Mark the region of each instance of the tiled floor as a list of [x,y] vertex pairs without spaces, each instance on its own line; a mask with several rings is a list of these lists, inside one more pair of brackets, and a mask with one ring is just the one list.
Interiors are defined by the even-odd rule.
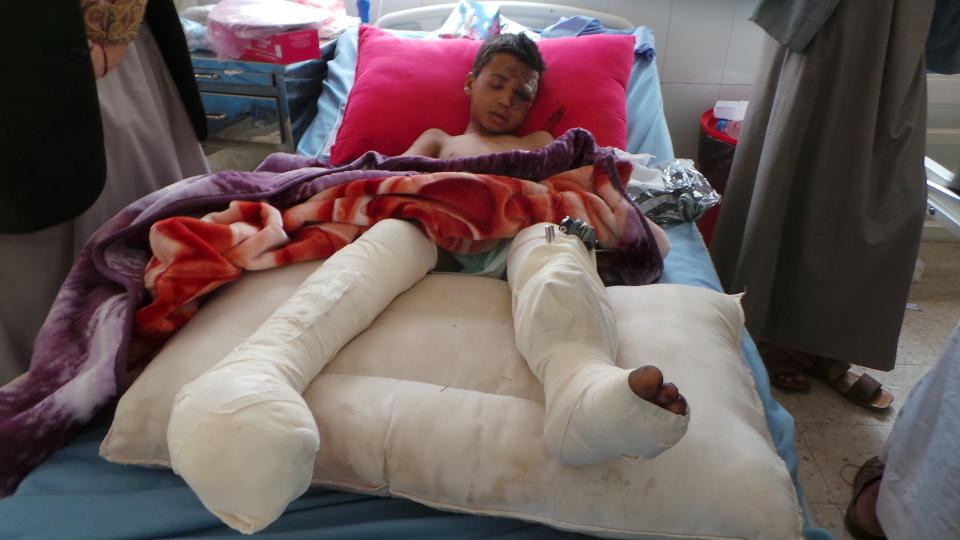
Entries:
[[252,171],[272,152],[262,150],[231,148],[225,148],[223,149],[210,149],[207,158],[208,164],[212,172],[218,172],[226,170],[233,170]]
[[882,414],[872,412],[852,404],[815,379],[811,393],[788,393],[774,389],[774,397],[794,416],[797,426],[796,441],[800,479],[815,525],[828,529],[839,539],[851,539],[842,524],[843,514],[850,499],[853,478],[859,465],[869,458],[879,453],[902,405],[916,382],[935,362],[949,335],[960,318],[960,242],[923,242],[919,257],[926,267],[919,281],[913,284],[908,301],[919,309],[907,309],[901,334],[896,368],[892,372],[867,371],[891,390],[896,397],[890,411]]

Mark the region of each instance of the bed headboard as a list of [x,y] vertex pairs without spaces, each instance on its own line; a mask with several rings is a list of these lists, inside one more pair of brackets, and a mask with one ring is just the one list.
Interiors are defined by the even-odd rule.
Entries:
[[[561,17],[581,16],[598,19],[605,27],[613,29],[630,29],[636,26],[624,17],[576,7],[535,2],[509,1],[498,2],[501,14],[529,28],[544,28],[554,23]],[[430,31],[439,28],[456,6],[455,2],[408,9],[389,13],[378,17],[374,24],[382,28],[405,30],[421,30]]]

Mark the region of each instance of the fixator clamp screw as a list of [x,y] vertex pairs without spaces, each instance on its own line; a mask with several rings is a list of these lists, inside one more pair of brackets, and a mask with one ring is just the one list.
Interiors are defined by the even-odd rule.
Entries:
[[591,226],[581,220],[572,218],[569,215],[559,222],[559,231],[567,234],[577,236],[589,250],[595,249],[597,244],[596,230]]

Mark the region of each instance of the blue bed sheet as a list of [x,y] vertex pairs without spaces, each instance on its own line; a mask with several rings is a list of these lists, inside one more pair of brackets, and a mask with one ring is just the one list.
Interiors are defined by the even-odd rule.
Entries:
[[[113,464],[98,457],[97,450],[108,428],[105,421],[101,426],[93,428],[56,453],[23,481],[14,496],[0,501],[0,538],[40,540],[121,540],[159,538],[236,538],[244,535],[229,528],[204,508],[182,479],[166,469],[151,469]],[[417,540],[425,538],[465,539],[497,537],[512,540],[580,539],[585,537],[515,520],[451,514],[405,500],[348,493],[321,488],[313,488],[292,503],[281,518],[257,534],[257,538],[277,540],[313,540],[364,539]]]

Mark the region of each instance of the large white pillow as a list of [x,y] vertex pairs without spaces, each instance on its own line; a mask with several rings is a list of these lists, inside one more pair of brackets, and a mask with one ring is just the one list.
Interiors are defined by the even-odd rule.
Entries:
[[[543,390],[514,346],[509,284],[490,278],[433,274],[396,299],[367,330],[348,344],[303,393],[317,421],[322,440],[315,464],[313,483],[403,497],[451,511],[513,517],[604,536],[640,538],[664,537],[801,538],[802,515],[786,466],[776,453],[766,427],[762,405],[740,353],[743,321],[738,299],[703,288],[669,284],[608,288],[621,340],[618,365],[627,368],[651,364],[661,367],[667,380],[676,382],[689,402],[692,414],[687,435],[673,448],[653,460],[634,463],[624,460],[577,468],[562,465],[548,454],[543,442]],[[215,297],[171,340],[122,398],[100,454],[114,462],[169,466],[165,431],[173,399],[180,387],[208,369],[261,324],[320,263],[313,262],[248,274]]]

